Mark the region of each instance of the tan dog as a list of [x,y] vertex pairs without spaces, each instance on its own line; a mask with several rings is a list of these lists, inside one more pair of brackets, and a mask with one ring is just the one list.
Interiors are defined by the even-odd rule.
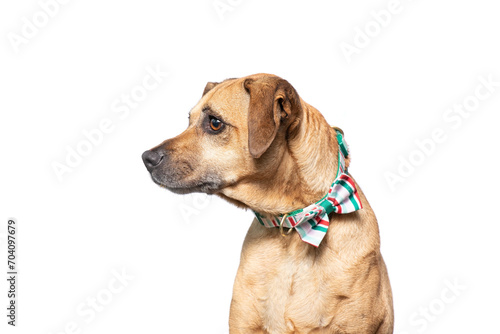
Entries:
[[[260,213],[283,214],[305,207],[320,200],[327,192],[336,176],[339,149],[335,132],[316,109],[303,101],[288,82],[274,75],[259,74],[237,79],[229,79],[221,83],[208,83],[201,99],[191,111],[189,125],[183,133],[144,153],[143,160],[155,183],[177,193],[202,192],[218,195],[241,208],[249,208]],[[358,186],[358,192],[364,209],[348,214],[330,214],[330,227],[318,249],[302,241],[296,232],[282,237],[278,228],[265,228],[254,218],[243,245],[240,265],[235,281],[229,321],[231,333],[270,333],[274,334],[297,333],[393,333],[392,295],[386,268],[380,252],[380,241],[376,217]]]

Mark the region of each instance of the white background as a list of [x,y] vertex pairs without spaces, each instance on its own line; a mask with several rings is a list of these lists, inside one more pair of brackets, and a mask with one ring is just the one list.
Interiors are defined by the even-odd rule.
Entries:
[[[0,111],[1,172],[0,177],[0,239],[2,272],[6,271],[5,225],[9,216],[18,219],[19,266],[18,327],[6,326],[7,285],[3,277],[0,285],[1,333],[226,333],[232,285],[239,261],[240,246],[253,216],[215,197],[174,195],[154,185],[140,158],[143,151],[181,132],[187,125],[187,113],[201,95],[206,82],[264,72],[278,74],[292,83],[303,99],[319,109],[331,124],[343,128],[353,156],[350,170],[369,199],[379,219],[383,253],[392,282],[396,320],[395,333],[498,333],[500,231],[498,214],[498,138],[500,87],[496,87],[463,121],[446,122],[447,109],[472,99],[482,77],[500,81],[499,6],[492,0],[456,1],[402,0],[386,26],[377,25],[372,13],[387,9],[391,1],[219,1],[231,8],[218,14],[213,0],[183,1],[70,1],[44,22],[40,3],[32,0],[2,2],[0,6]],[[86,139],[82,132],[94,130],[104,118],[112,120],[113,128],[72,171],[64,174],[60,182],[53,169],[53,162],[65,163],[69,147],[74,149]],[[112,110],[115,102],[141,85],[149,67],[170,73],[124,118]],[[400,158],[419,162],[392,190],[386,178],[388,172],[397,173]],[[441,128],[446,139],[424,157],[415,142],[428,140],[436,128]],[[21,37],[25,19],[33,23],[33,15],[43,27],[15,48],[11,40],[15,34]],[[92,297],[105,304],[93,319],[78,312]],[[109,284],[118,289],[113,270],[134,277],[116,293],[109,291]],[[341,50],[342,43],[356,44],[363,46],[348,60]],[[368,45],[360,44],[359,30],[371,28]],[[459,285],[455,292],[447,287],[451,284]]]

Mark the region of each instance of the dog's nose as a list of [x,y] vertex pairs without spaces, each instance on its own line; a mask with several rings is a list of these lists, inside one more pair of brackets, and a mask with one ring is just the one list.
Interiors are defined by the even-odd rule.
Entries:
[[150,171],[154,168],[159,165],[162,159],[162,155],[155,151],[149,150],[143,153],[142,156],[143,161],[148,171]]

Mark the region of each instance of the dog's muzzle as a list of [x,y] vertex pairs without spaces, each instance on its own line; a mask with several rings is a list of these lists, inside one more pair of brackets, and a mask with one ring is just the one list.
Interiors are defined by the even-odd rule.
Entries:
[[184,194],[194,192],[214,193],[222,188],[224,184],[222,180],[214,170],[195,170],[199,165],[197,161],[195,166],[187,159],[185,154],[180,157],[180,159],[175,159],[175,155],[172,150],[166,149],[163,145],[144,152],[141,156],[145,166],[150,174],[152,179],[155,183],[176,193]]

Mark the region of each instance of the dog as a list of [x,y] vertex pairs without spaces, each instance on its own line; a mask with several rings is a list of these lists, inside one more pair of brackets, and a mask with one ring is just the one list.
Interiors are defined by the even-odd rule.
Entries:
[[[267,74],[257,74],[246,77],[207,83],[200,100],[189,113],[189,126],[184,132],[143,153],[143,161],[154,182],[176,193],[183,194],[197,192],[217,195],[239,207],[253,210],[256,215],[244,240],[240,263],[234,283],[229,320],[230,333],[263,333],[274,334],[297,333],[380,334],[393,333],[394,320],[391,288],[386,267],[380,252],[380,240],[377,220],[365,196],[347,171],[350,160],[341,130],[330,126],[318,110],[302,100],[291,84],[278,76]],[[340,188],[342,181],[349,190],[342,200],[357,202],[358,206],[348,213],[342,212],[343,204],[338,205],[336,196],[347,188]]]

